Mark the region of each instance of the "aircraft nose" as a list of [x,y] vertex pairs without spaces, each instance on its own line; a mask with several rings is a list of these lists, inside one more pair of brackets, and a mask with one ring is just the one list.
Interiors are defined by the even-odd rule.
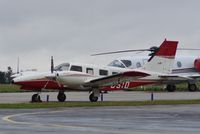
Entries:
[[14,78],[11,82],[12,84],[16,84],[17,82],[21,82],[20,78],[16,77],[18,78]]
[[16,82],[18,82],[17,78],[13,78],[11,82],[12,84],[16,84]]

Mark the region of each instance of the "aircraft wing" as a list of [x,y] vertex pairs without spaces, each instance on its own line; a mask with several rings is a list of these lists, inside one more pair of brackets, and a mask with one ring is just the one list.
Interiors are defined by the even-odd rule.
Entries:
[[194,79],[200,79],[200,74],[195,74],[193,75],[189,76]]
[[165,75],[160,75],[159,77],[164,79],[167,80],[195,80],[200,79],[200,74],[198,73],[194,74],[190,74],[180,75],[173,74]]
[[100,78],[91,80],[87,82],[86,83],[84,86],[95,87],[99,87],[110,86],[120,84],[124,82],[131,81],[141,78],[151,75],[144,72],[136,71],[128,71],[126,72],[125,72],[113,75]]

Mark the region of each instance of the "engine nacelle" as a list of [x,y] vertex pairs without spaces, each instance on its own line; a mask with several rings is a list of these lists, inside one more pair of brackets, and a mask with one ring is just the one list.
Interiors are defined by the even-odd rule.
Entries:
[[194,63],[194,67],[196,71],[200,71],[200,58],[199,58],[197,59],[196,59]]

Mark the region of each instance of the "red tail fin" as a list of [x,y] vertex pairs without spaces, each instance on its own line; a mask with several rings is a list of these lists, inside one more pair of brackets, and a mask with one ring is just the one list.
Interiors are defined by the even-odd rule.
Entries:
[[161,45],[157,51],[152,56],[149,60],[144,66],[143,69],[150,71],[152,71],[162,73],[171,73],[172,68],[174,61],[174,60],[176,53],[178,42],[179,41],[169,41],[165,40]]
[[173,57],[175,56],[178,43],[178,41],[169,41],[165,40],[161,45],[159,48],[160,49],[156,52],[156,56]]

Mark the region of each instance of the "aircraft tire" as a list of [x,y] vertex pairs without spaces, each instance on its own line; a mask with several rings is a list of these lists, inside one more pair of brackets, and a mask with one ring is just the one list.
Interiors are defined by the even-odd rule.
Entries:
[[41,98],[39,94],[33,94],[32,99],[31,101],[34,102],[41,102]]
[[176,86],[174,85],[167,85],[166,90],[169,92],[174,92],[176,90]]
[[188,84],[188,89],[190,92],[194,92],[197,91],[197,87],[196,84]]
[[59,102],[64,102],[66,100],[66,96],[64,92],[59,92],[57,98]]
[[98,101],[98,97],[94,96],[94,93],[91,93],[89,97],[90,101],[93,102],[97,102]]

